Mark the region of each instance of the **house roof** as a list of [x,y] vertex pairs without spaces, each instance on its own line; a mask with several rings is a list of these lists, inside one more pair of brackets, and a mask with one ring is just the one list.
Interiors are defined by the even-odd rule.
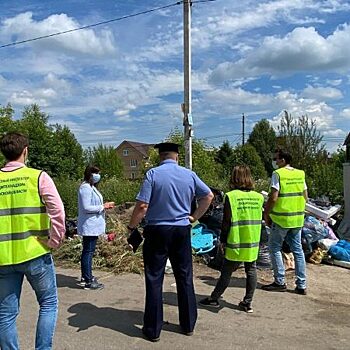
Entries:
[[127,144],[131,147],[133,148],[140,153],[145,157],[149,156],[148,155],[149,149],[150,148],[154,146],[154,144],[149,144],[125,140],[115,149],[119,149],[123,144],[124,147],[126,143]]
[[346,138],[344,142],[344,145],[350,145],[350,131]]

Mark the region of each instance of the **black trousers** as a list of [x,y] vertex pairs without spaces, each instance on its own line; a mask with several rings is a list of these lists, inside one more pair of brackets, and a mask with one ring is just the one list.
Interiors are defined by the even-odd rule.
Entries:
[[[217,300],[224,292],[228,286],[230,282],[231,274],[238,269],[241,263],[241,262],[232,261],[225,259],[221,272],[220,278],[219,279],[214,290],[211,295],[211,299]],[[246,293],[243,301],[251,305],[253,298],[254,292],[256,288],[257,282],[256,261],[252,262],[244,262],[244,264],[246,275]]]
[[167,258],[169,258],[171,263],[176,282],[177,290],[179,317],[179,323],[184,332],[189,332],[193,331],[197,317],[197,308],[194,290],[191,247],[190,232],[191,226],[186,226],[150,225],[145,227],[144,232],[145,241],[143,247],[143,253],[145,274],[146,294],[143,331],[148,336],[152,338],[159,338],[163,323],[163,307],[162,292],[165,268]]

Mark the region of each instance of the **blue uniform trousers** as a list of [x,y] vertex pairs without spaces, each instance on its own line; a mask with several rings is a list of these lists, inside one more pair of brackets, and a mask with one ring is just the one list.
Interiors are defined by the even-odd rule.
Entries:
[[181,327],[184,332],[192,332],[196,323],[197,315],[197,308],[193,282],[193,276],[190,231],[192,226],[150,225],[145,227],[144,234],[145,239],[143,247],[143,253],[145,273],[146,293],[146,298],[143,330],[145,334],[151,338],[155,338],[159,337],[163,323],[163,311],[162,288],[167,257],[169,257],[176,281],[179,313],[179,322]]

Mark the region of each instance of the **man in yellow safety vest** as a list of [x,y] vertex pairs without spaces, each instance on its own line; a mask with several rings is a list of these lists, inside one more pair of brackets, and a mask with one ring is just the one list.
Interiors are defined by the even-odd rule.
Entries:
[[24,275],[35,292],[40,307],[36,330],[35,349],[51,349],[58,309],[56,278],[50,248],[57,248],[63,239],[65,232],[65,218],[63,205],[53,181],[45,172],[28,167],[24,164],[28,158],[28,139],[25,135],[18,133],[8,133],[0,140],[0,150],[6,159],[7,163],[0,171],[0,349],[19,349],[16,325],[16,318],[19,312],[19,303]]
[[265,208],[264,215],[266,224],[271,227],[269,242],[269,247],[274,273],[274,282],[268,285],[262,286],[262,290],[284,292],[287,288],[285,282],[285,270],[281,251],[285,239],[294,255],[295,265],[296,285],[295,292],[302,295],[306,295],[306,273],[305,258],[301,243],[301,229],[304,224],[304,216],[305,206],[307,199],[307,190],[304,171],[294,168],[290,166],[292,159],[291,155],[287,152],[282,150],[277,150],[273,159],[273,165],[276,170],[272,174],[270,194]]

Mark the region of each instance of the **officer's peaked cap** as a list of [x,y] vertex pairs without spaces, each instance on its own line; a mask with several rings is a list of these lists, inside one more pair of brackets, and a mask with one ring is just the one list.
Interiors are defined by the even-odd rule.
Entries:
[[167,142],[163,142],[165,143],[160,143],[155,145],[154,148],[158,149],[159,153],[168,152],[174,152],[179,153],[179,144]]

